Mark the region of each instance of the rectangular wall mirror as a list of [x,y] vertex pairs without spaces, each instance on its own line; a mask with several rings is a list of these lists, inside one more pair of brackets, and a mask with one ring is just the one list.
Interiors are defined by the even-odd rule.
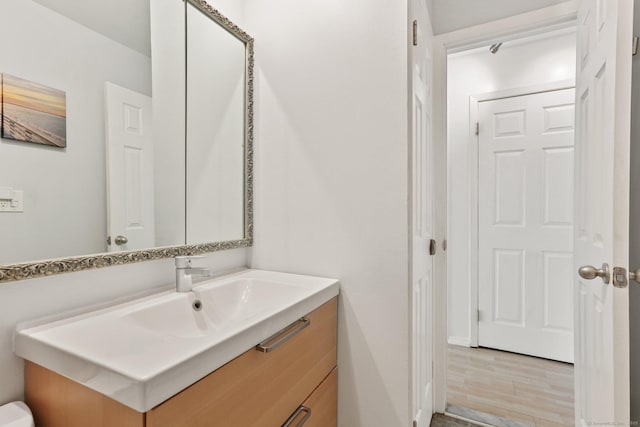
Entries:
[[186,77],[187,85],[186,125],[187,157],[186,189],[187,197],[187,243],[243,239],[245,230],[244,223],[244,179],[246,122],[246,74],[247,54],[244,42],[221,25],[211,25],[214,17],[203,3],[186,1],[187,45]]
[[5,19],[0,35],[6,42],[0,60],[0,112],[0,234],[0,282],[104,266],[250,246],[252,242],[253,39],[203,0],[5,0],[0,5],[0,13]]

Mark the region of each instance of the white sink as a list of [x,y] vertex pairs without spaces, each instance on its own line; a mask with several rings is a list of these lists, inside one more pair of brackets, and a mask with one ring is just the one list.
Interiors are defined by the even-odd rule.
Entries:
[[141,412],[145,412],[187,387],[338,294],[338,280],[257,270],[246,270],[241,272],[203,282],[187,293],[167,292],[127,303],[49,323],[36,322],[17,329],[14,339],[14,350],[17,355],[85,385]]
[[304,296],[305,288],[289,284],[250,278],[243,278],[221,283],[213,283],[195,288],[193,293],[195,297],[199,299],[202,305],[202,311],[214,327],[223,327],[231,323],[244,322],[252,318],[258,317],[275,308],[284,301],[294,300]]
[[120,319],[128,326],[145,328],[149,331],[181,338],[197,338],[217,332],[222,328],[245,323],[254,319],[258,319],[279,306],[303,297],[307,289],[295,285],[253,278],[238,278],[234,280],[216,280],[194,287],[193,292],[173,294],[169,296],[155,299],[145,304],[140,304],[123,313]]
[[197,338],[213,332],[215,328],[202,311],[196,311],[193,307],[197,297],[191,293],[173,295],[169,298],[160,298],[149,304],[143,304],[122,315],[119,319],[124,323],[123,327],[131,326],[143,328],[153,332],[181,338]]

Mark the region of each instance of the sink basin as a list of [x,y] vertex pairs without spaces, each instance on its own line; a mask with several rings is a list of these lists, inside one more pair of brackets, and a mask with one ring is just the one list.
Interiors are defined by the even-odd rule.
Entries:
[[18,356],[56,372],[110,397],[140,412],[146,412],[334,297],[338,294],[338,280],[257,270],[245,270],[241,272],[202,282],[189,293],[166,292],[123,304],[50,322],[36,322],[18,327],[14,336],[14,351]]
[[202,305],[202,311],[210,322],[213,327],[223,327],[231,323],[245,321],[253,317],[258,317],[277,306],[282,301],[300,298],[306,292],[303,287],[282,283],[246,278],[210,286],[205,285],[194,288],[193,293],[195,297],[199,299]]
[[248,321],[262,316],[284,302],[294,300],[303,296],[305,292],[304,287],[271,281],[248,278],[208,283],[194,287],[192,292],[184,293],[177,293],[136,306],[121,316],[120,320],[127,326],[143,328],[152,332],[180,338],[197,338],[217,332],[222,328]]
[[129,326],[140,327],[156,333],[183,338],[197,338],[215,331],[215,327],[203,312],[195,310],[193,306],[196,301],[196,296],[191,293],[185,293],[169,298],[160,298],[152,303],[138,307],[120,318],[122,322]]

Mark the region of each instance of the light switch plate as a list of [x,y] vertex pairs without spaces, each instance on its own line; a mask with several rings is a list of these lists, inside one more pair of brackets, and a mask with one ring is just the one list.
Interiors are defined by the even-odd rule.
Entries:
[[11,199],[0,199],[0,212],[11,212],[15,213],[24,212],[23,201],[23,191],[19,190],[14,190]]

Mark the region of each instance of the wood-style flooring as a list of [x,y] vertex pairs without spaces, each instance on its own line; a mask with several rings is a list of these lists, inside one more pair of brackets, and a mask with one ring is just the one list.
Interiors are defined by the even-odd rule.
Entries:
[[574,392],[573,365],[559,362],[484,348],[469,348],[457,346],[449,346],[448,356],[447,395],[448,404],[464,407],[538,427],[574,426]]
[[453,418],[440,414],[433,414],[431,422],[429,427],[476,427],[476,425],[465,421]]

